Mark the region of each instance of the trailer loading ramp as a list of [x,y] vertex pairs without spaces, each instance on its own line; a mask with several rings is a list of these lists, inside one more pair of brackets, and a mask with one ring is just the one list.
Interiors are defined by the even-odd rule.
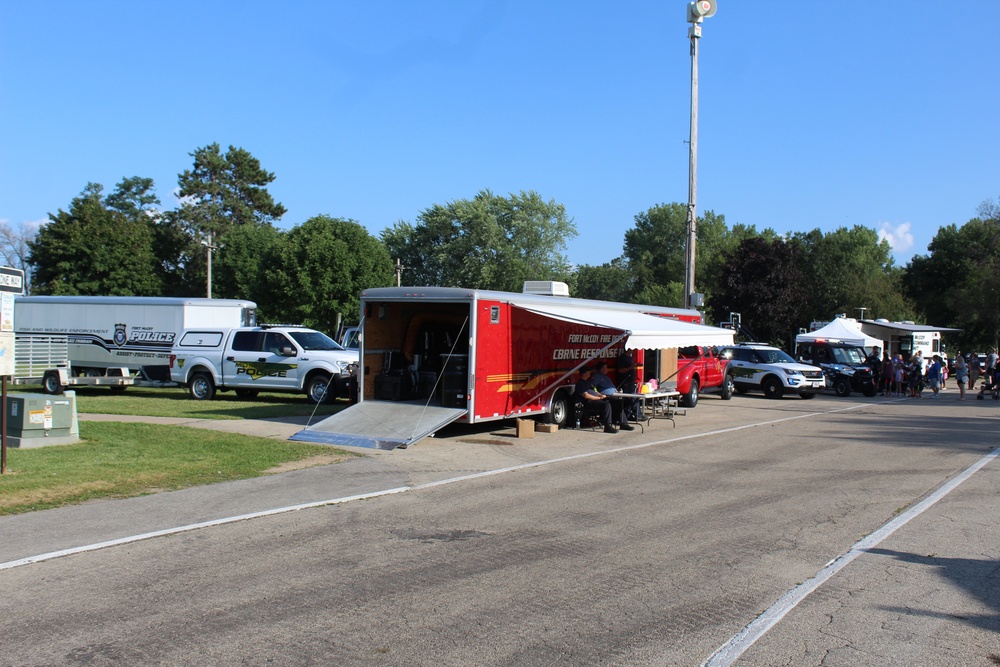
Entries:
[[466,408],[445,408],[409,402],[366,400],[345,409],[291,436],[289,440],[389,450],[407,446],[435,432],[466,414]]

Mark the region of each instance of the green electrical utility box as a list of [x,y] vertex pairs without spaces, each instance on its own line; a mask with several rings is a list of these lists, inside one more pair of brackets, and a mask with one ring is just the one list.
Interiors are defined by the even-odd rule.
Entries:
[[8,394],[6,409],[4,413],[9,447],[35,447],[53,444],[66,444],[79,441],[78,419],[76,405],[75,392],[68,391],[61,395],[31,394]]

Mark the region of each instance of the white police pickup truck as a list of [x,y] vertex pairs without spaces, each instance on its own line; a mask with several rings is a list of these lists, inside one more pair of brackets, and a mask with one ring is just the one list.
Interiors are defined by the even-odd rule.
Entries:
[[322,332],[306,328],[281,325],[266,325],[258,327],[223,328],[195,328],[182,331],[170,353],[170,376],[172,381],[188,387],[191,398],[208,401],[219,391],[234,390],[238,396],[253,396],[262,391],[303,393],[314,403],[324,402],[328,397],[348,396],[351,366],[358,364],[358,352],[349,352]]

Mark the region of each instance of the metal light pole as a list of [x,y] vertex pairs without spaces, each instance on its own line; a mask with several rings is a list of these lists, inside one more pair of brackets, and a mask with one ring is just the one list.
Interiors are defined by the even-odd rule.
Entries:
[[213,236],[211,231],[209,231],[207,241],[202,239],[201,243],[206,247],[207,253],[207,298],[212,298],[212,251],[218,249],[218,246],[213,245]]
[[689,157],[689,190],[688,194],[686,256],[684,290],[684,308],[691,308],[695,285],[696,225],[697,173],[698,100],[698,43],[701,36],[701,24],[704,18],[713,16],[717,9],[716,0],[698,0],[689,4],[687,10],[687,21],[692,24],[689,30],[691,61],[691,99]]

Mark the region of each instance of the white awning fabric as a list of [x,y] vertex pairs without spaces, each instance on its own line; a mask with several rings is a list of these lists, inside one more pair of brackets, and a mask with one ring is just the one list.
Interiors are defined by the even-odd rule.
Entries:
[[517,307],[549,317],[616,330],[625,334],[625,348],[630,350],[637,349],[667,349],[698,345],[703,346],[732,345],[734,332],[730,330],[691,323],[639,312],[557,305],[546,305],[530,304]]
[[848,321],[844,318],[837,318],[821,328],[811,332],[796,335],[796,343],[811,342],[818,340],[826,340],[846,343],[865,348],[870,351],[874,347],[884,348],[885,344],[881,339],[867,334],[852,321]]

